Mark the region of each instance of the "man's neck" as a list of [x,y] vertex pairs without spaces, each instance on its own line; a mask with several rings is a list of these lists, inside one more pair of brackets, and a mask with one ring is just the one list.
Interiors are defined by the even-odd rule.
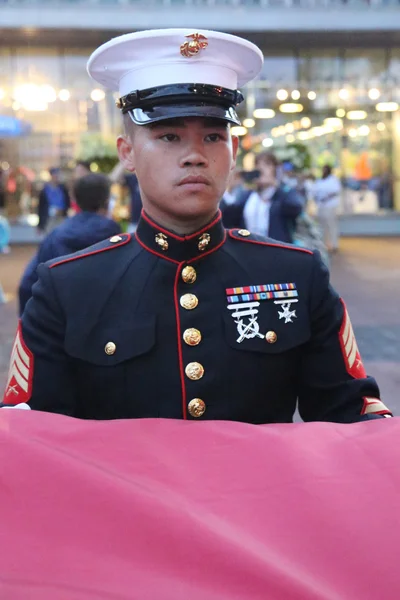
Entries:
[[183,236],[192,234],[206,226],[208,224],[212,222],[216,214],[216,211],[206,216],[203,215],[199,216],[188,217],[183,220],[175,218],[172,216],[161,213],[153,214],[158,211],[146,210],[146,215],[156,223],[169,231],[178,235]]

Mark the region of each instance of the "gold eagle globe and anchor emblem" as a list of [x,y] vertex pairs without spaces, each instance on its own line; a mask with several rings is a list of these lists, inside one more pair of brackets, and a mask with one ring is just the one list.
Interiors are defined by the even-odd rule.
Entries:
[[208,42],[207,38],[203,35],[198,33],[193,33],[184,37],[191,39],[183,43],[180,47],[180,52],[182,56],[187,57],[191,57],[197,55],[202,49],[206,49],[208,46]]

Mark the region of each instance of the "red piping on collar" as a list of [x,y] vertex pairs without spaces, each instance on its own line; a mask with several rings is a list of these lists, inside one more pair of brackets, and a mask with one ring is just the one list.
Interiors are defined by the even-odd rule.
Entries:
[[277,247],[286,249],[291,250],[298,251],[310,254],[313,254],[313,251],[303,248],[277,243],[264,242],[256,240],[252,240],[241,236],[237,237],[233,235],[234,231],[240,231],[236,229],[230,229],[229,232],[229,236],[233,239],[254,244],[266,246]]
[[175,264],[180,264],[180,262],[169,257],[164,254],[159,253],[156,251],[145,245],[140,239],[137,234],[137,232],[135,232],[135,237],[138,242],[145,250],[158,257],[166,260]]
[[61,260],[49,266],[50,269],[59,265],[77,260],[81,258],[93,255],[119,247],[128,243],[131,238],[131,234],[121,234],[127,237],[121,241],[121,242],[86,253],[75,256]]
[[221,212],[219,209],[217,215],[213,221],[204,227],[200,230],[194,233],[187,236],[179,236],[160,226],[144,213],[143,209],[141,215],[144,220],[154,228],[163,233],[179,241],[186,241],[190,240],[207,231],[218,222],[221,218]]

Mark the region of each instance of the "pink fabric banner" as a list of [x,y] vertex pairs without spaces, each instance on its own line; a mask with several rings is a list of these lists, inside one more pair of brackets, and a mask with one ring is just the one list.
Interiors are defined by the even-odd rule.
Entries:
[[398,555],[400,536],[400,420],[391,418],[351,425],[321,423],[255,426],[231,422],[189,422],[168,420],[84,421],[44,413],[2,409],[0,413],[0,598],[6,600],[371,600],[400,598]]

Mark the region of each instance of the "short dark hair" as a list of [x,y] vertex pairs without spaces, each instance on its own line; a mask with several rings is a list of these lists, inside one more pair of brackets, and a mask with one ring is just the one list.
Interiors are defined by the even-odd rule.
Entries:
[[90,162],[85,160],[77,160],[74,167],[81,166],[87,170],[89,173],[90,171]]
[[76,180],[73,185],[73,191],[76,202],[82,211],[96,212],[101,209],[107,208],[110,192],[111,184],[107,176],[100,174],[91,173]]
[[256,155],[255,160],[255,165],[257,166],[261,163],[271,164],[272,165],[276,168],[278,167],[279,163],[279,162],[276,156],[271,152],[266,151],[260,153]]

